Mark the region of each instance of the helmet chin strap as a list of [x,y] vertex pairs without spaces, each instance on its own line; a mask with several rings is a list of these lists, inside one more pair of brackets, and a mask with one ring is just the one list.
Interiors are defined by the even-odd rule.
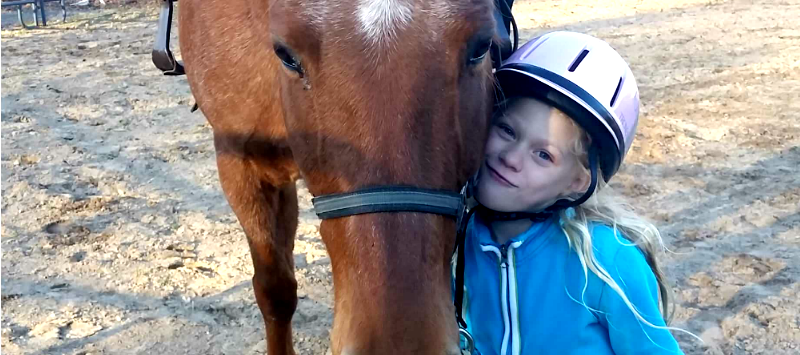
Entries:
[[559,200],[551,206],[546,209],[547,210],[556,211],[577,206],[582,204],[592,196],[596,189],[598,181],[598,172],[597,163],[598,157],[597,150],[593,144],[589,149],[588,156],[591,179],[590,185],[587,190],[579,199],[571,201],[564,199]]
[[507,221],[525,219],[529,219],[535,222],[543,221],[549,218],[558,211],[577,206],[582,204],[592,196],[596,189],[598,181],[598,156],[596,147],[593,144],[589,149],[588,156],[591,179],[590,185],[587,190],[581,197],[576,200],[561,199],[555,202],[554,204],[539,212],[502,212],[489,209],[485,206],[481,205],[477,212],[484,218],[496,221]]

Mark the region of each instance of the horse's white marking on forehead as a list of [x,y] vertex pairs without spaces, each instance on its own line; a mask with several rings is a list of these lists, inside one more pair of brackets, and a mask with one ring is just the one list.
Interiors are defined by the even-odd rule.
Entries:
[[412,19],[412,4],[407,0],[360,0],[356,11],[356,15],[360,25],[360,29],[367,39],[373,43],[380,43],[390,41],[396,36],[397,31],[402,29],[410,23]]

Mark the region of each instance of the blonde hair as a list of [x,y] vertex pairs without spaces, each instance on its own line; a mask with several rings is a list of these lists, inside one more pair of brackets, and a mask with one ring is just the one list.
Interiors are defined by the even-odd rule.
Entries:
[[[668,327],[660,327],[645,319],[628,298],[621,286],[613,279],[608,271],[597,259],[594,252],[592,237],[590,231],[590,223],[598,223],[612,228],[617,241],[624,245],[635,246],[644,254],[647,263],[655,276],[658,286],[659,308],[666,324],[671,322],[674,311],[671,289],[668,284],[666,275],[658,261],[657,255],[666,250],[659,231],[654,225],[638,215],[631,206],[623,202],[623,197],[615,193],[598,172],[598,184],[592,196],[581,205],[559,212],[561,227],[571,248],[577,253],[582,266],[587,284],[584,285],[584,292],[588,285],[588,272],[590,271],[616,292],[638,320],[650,327],[672,329],[686,332],[685,330]],[[571,119],[569,119],[576,129],[577,136],[570,151],[578,157],[586,174],[590,173],[588,169],[588,148],[591,144],[591,139],[587,133]]]

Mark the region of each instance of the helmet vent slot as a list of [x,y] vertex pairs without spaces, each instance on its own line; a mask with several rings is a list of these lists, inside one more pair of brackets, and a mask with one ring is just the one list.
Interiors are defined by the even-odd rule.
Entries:
[[612,97],[610,103],[610,107],[613,107],[617,99],[621,89],[623,81],[623,77],[620,77],[618,84]]
[[588,54],[590,50],[584,49],[576,58],[573,62],[568,69],[569,72],[574,72],[580,64]]

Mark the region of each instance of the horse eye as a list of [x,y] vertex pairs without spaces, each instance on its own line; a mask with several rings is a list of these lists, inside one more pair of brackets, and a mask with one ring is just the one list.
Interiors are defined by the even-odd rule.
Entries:
[[293,56],[287,48],[281,45],[277,44],[274,47],[274,51],[276,55],[281,61],[284,66],[288,69],[292,71],[296,72],[301,75],[303,74],[303,70],[301,65],[299,61]]
[[475,48],[469,58],[468,63],[474,65],[480,63],[487,55],[491,47],[491,41],[487,41],[480,45]]

